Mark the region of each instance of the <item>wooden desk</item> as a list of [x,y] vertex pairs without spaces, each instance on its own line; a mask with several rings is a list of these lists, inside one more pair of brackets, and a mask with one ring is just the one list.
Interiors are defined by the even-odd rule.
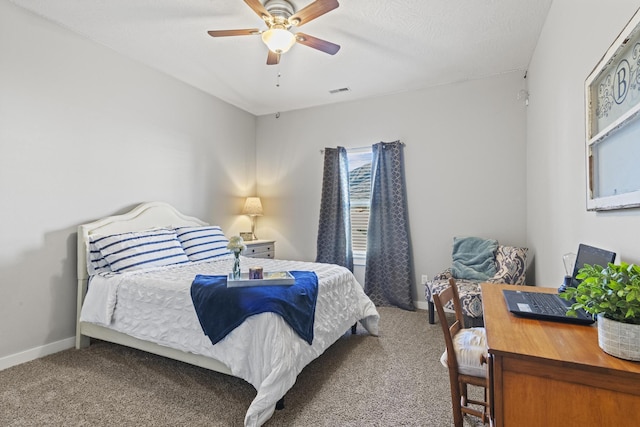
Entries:
[[[491,367],[490,386],[493,398],[493,420],[496,427],[557,426],[618,426],[637,425],[639,418],[637,410],[640,406],[640,362],[625,361],[606,354],[598,345],[596,325],[584,326],[522,318],[508,312],[502,293],[503,289],[524,290],[521,286],[481,284],[484,317]],[[526,287],[526,291],[557,292],[555,288]]]

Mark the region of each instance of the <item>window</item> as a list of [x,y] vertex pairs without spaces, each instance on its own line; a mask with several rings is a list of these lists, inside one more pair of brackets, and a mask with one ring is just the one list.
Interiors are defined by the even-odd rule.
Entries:
[[349,166],[349,172],[350,186],[349,186],[350,198],[351,233],[352,247],[355,256],[363,256],[366,252],[371,190],[371,168],[372,152],[370,147],[362,149],[348,149],[347,154]]

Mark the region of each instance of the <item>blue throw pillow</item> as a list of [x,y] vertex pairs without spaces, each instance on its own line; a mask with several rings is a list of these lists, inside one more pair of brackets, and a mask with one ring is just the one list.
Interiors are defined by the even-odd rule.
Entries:
[[478,281],[485,281],[495,276],[496,272],[495,256],[498,245],[497,240],[474,237],[454,237],[452,257],[452,273],[455,278]]

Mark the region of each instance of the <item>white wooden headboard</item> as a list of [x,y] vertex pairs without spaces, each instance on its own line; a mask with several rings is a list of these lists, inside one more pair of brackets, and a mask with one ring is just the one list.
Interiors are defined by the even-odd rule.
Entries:
[[[168,204],[163,202],[147,202],[139,205],[127,213],[111,216],[78,226],[77,247],[77,274],[78,278],[77,301],[77,318],[78,320],[87,289],[88,274],[87,265],[87,259],[89,247],[88,242],[90,235],[95,234],[107,235],[133,231],[140,231],[156,227],[200,225],[208,225],[207,223],[197,218],[184,215]],[[79,338],[79,333],[77,333],[77,341]]]

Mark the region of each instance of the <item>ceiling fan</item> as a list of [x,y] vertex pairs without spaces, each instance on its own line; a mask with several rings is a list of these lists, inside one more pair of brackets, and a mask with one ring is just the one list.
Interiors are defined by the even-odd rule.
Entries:
[[261,35],[263,41],[269,49],[267,60],[268,65],[278,64],[280,60],[280,55],[288,51],[294,43],[298,43],[332,55],[338,52],[341,46],[300,32],[292,33],[290,27],[299,27],[337,8],[339,4],[337,0],[316,0],[297,12],[294,6],[290,0],[265,0],[264,5],[258,0],[243,0],[251,9],[264,20],[269,29],[263,30],[256,29],[218,30],[207,31],[211,37],[219,37],[249,35]]

